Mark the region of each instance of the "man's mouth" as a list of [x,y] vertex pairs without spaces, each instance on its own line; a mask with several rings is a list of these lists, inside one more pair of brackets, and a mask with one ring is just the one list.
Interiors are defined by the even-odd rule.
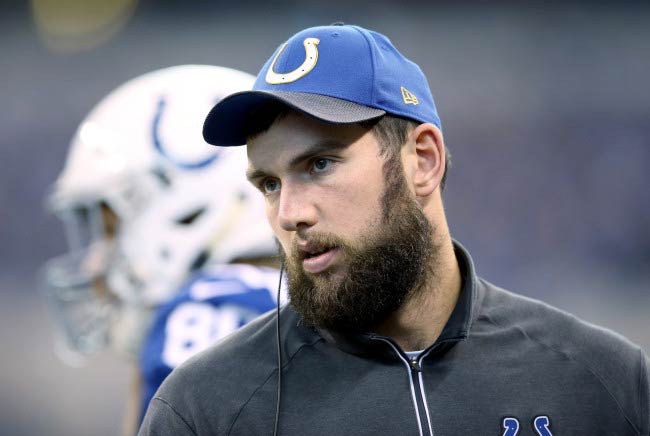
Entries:
[[301,259],[304,270],[309,273],[316,274],[322,272],[331,266],[340,251],[337,247],[326,247],[306,246],[299,249]]

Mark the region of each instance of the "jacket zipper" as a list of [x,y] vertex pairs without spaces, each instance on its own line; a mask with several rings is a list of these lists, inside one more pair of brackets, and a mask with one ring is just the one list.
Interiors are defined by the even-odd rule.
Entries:
[[[431,422],[427,399],[424,387],[423,378],[422,361],[431,351],[432,350],[422,353],[418,356],[420,358],[416,361],[415,359],[411,361],[412,375],[415,379],[419,388],[420,396],[423,406],[426,418],[427,427],[431,436],[434,436],[433,426],[432,428]],[[418,373],[413,373],[414,369]]]
[[380,337],[375,337],[375,339],[388,343],[405,365],[409,376],[411,394],[417,420],[419,432],[420,436],[434,436],[433,430],[431,426],[429,412],[423,385],[421,362],[426,353],[422,353],[416,361],[416,359],[410,360],[405,357],[391,341]]

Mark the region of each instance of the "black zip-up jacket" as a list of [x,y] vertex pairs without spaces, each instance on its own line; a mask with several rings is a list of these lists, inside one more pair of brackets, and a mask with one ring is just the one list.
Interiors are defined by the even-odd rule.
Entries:
[[[615,333],[596,327],[540,302],[512,294],[476,277],[469,254],[457,243],[456,253],[463,276],[463,286],[458,303],[438,340],[413,361],[389,338],[371,334],[345,337],[301,326],[298,315],[288,306],[282,309],[280,319],[283,357],[281,403],[278,427],[279,435],[421,435],[452,436],[466,435],[613,436],[650,436],[650,362],[640,349]],[[138,435],[272,435],[276,416],[277,388],[276,313],[268,313],[176,369],[162,385],[150,405]]]

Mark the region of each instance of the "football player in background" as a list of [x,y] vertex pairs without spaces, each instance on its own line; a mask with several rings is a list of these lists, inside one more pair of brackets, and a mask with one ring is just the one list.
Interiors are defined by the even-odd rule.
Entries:
[[48,198],[47,208],[63,220],[70,252],[50,260],[43,269],[43,281],[49,305],[62,332],[58,342],[59,355],[73,364],[107,346],[134,363],[134,377],[124,425],[124,434],[134,434],[153,393],[169,372],[190,356],[202,350],[260,314],[275,308],[279,276],[276,244],[264,216],[264,200],[244,178],[247,160],[244,148],[221,149],[206,145],[201,135],[202,121],[211,107],[226,95],[252,87],[253,77],[245,73],[216,66],[186,65],[158,70],[130,80],[106,96],[81,123],[71,143],[67,161]]

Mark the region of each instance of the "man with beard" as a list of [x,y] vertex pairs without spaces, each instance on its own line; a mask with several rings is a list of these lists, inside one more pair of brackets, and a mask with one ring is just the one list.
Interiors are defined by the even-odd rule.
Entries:
[[229,96],[214,107],[204,125],[204,138],[210,143],[226,147],[248,142],[248,179],[265,195],[268,219],[277,237],[288,275],[291,304],[277,313],[267,314],[174,371],[151,401],[140,435],[259,435],[504,435],[531,434],[530,426],[539,436],[595,434],[650,435],[650,364],[640,348],[615,334],[589,324],[542,303],[507,292],[476,276],[469,253],[449,235],[441,195],[449,162],[435,105],[427,81],[418,66],[405,58],[384,35],[355,26],[334,25],[307,29],[294,35],[273,54],[262,69],[252,90]]

